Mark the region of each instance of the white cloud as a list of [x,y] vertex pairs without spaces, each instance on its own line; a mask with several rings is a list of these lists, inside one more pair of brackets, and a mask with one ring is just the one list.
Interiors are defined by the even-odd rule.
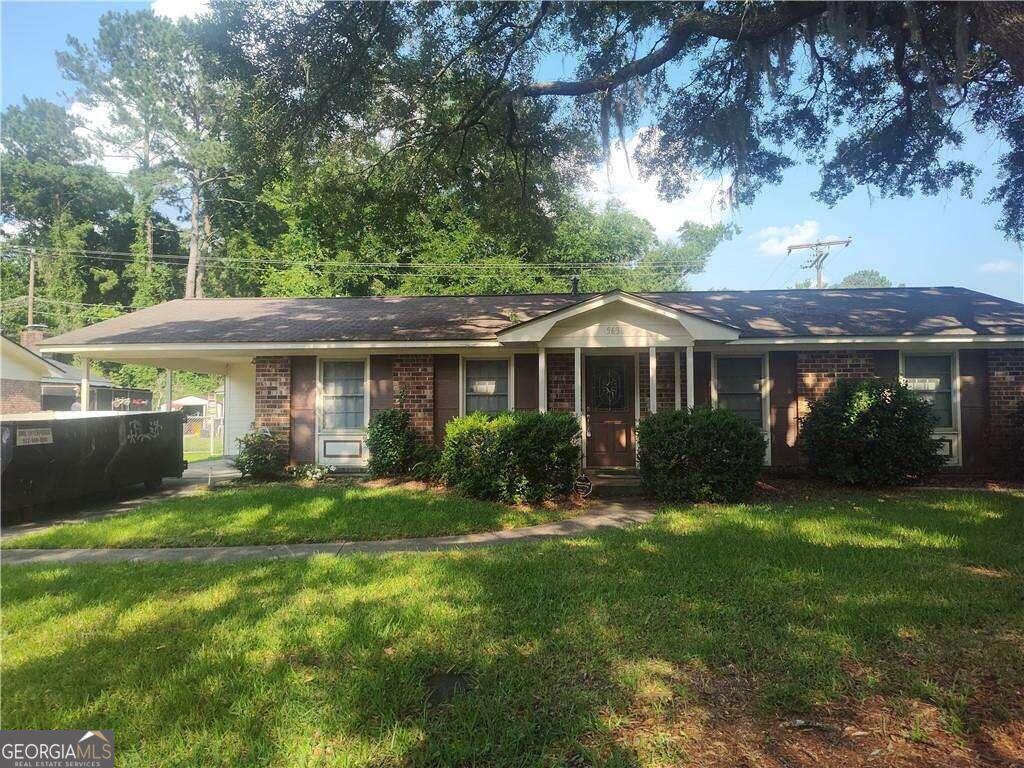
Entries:
[[[612,148],[609,172],[603,164],[592,171],[588,188],[580,190],[581,197],[588,202],[603,204],[614,198],[629,210],[651,222],[659,238],[668,239],[676,236],[679,229],[686,221],[711,225],[722,222],[727,209],[723,203],[724,193],[729,183],[728,179],[718,181],[699,177],[691,186],[691,190],[685,197],[671,201],[661,200],[657,193],[657,177],[641,180],[634,161],[630,173],[620,144],[616,143]],[[632,159],[644,128],[627,141],[626,150]]]
[[183,17],[194,18],[209,11],[209,0],[153,0],[151,8],[155,15],[166,17],[175,21]]
[[76,100],[68,107],[68,112],[82,121],[83,125],[75,129],[75,133],[96,146],[101,153],[100,164],[110,173],[124,175],[131,171],[136,166],[136,159],[131,153],[100,138],[103,133],[109,135],[112,131],[112,110],[109,104],[99,104],[95,106],[89,106]]
[[1018,262],[1008,259],[986,261],[979,267],[979,271],[986,273],[1013,273],[1019,271],[1021,266]]
[[[774,226],[761,229],[752,238],[759,241],[758,251],[767,255],[778,256],[786,255],[787,246],[812,242],[819,239],[820,231],[820,223],[815,220],[806,220],[801,223],[788,226]],[[839,239],[831,235],[824,239]]]

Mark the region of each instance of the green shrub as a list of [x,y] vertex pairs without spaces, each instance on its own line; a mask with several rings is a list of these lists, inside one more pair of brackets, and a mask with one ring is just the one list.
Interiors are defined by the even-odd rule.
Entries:
[[734,501],[744,498],[752,491],[763,469],[765,442],[761,430],[735,413],[722,409],[695,408],[691,411],[681,410],[665,411],[650,415],[641,421],[638,427],[638,458],[639,472],[646,492],[655,498],[667,501],[689,500],[696,501]]
[[478,413],[452,420],[446,427],[446,437],[437,472],[446,483],[473,497],[511,502],[526,501],[532,503],[569,494],[580,466],[579,425],[574,415],[569,413],[522,413],[500,413],[492,417]]
[[812,473],[842,484],[873,486],[905,484],[933,474],[943,466],[944,460],[938,453],[939,441],[932,437],[935,420],[929,404],[920,396],[903,385],[875,379],[856,380],[840,380],[818,401],[814,403],[801,425],[800,444]]
[[326,466],[313,463],[306,463],[304,464],[298,464],[288,467],[286,471],[287,475],[292,479],[299,481],[305,481],[313,483],[319,483],[326,479],[330,474],[330,470]]
[[437,446],[422,442],[418,442],[412,456],[409,471],[409,476],[418,481],[430,482],[438,479],[438,463],[440,459],[441,451]]
[[378,412],[371,421],[368,429],[367,446],[369,452],[368,471],[372,477],[399,477],[408,474],[414,462],[420,442],[411,427],[410,420],[410,412],[398,407]]
[[259,479],[274,479],[281,476],[289,459],[289,448],[286,442],[265,431],[253,431],[236,439],[240,450],[233,463],[243,476]]

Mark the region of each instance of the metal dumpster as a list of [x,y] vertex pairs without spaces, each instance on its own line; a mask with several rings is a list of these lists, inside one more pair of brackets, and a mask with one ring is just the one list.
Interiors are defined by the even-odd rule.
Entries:
[[86,495],[140,483],[154,488],[166,477],[180,477],[187,466],[183,458],[183,415],[177,411],[163,412],[115,413],[109,412],[20,414],[0,417],[0,516],[4,525],[29,520],[46,514],[52,504],[80,498]]

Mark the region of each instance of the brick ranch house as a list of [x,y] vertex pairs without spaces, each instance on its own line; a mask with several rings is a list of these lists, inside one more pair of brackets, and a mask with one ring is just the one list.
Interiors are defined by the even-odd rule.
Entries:
[[798,467],[799,418],[838,378],[898,377],[931,400],[949,467],[973,473],[986,473],[1007,459],[1012,413],[1024,398],[1024,305],[964,289],[940,287],[839,290],[740,291],[404,297],[174,300],[46,340],[43,350],[225,375],[225,451],[232,454],[236,438],[254,428],[267,428],[289,442],[293,461],[356,467],[366,462],[365,428],[376,411],[396,406],[410,411],[415,430],[426,440],[441,441],[447,420],[470,411],[541,410],[576,412],[582,421],[587,466],[632,466],[635,461],[636,420],[655,410],[704,405],[733,409],[760,426],[768,439],[766,463],[776,468]]

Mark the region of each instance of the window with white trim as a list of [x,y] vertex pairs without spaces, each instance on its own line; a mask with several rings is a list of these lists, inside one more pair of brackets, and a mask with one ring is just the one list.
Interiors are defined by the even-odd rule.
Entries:
[[509,390],[509,362],[505,360],[480,360],[466,359],[465,364],[465,413],[480,412],[491,415],[508,410]]
[[936,429],[949,429],[954,428],[952,359],[952,355],[918,355],[907,354],[904,358],[904,381],[907,387],[922,396],[929,403],[936,418]]
[[763,383],[763,361],[761,357],[715,357],[717,407],[733,411],[758,427],[763,429],[762,387]]
[[321,429],[327,431],[349,429],[361,429],[365,427],[365,361],[325,361],[322,365],[322,404]]

